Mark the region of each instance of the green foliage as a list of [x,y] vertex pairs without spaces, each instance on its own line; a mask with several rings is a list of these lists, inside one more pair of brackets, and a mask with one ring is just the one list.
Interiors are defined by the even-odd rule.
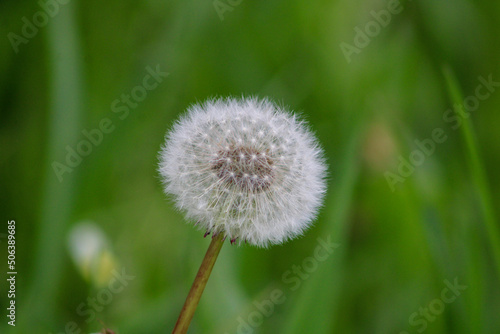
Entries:
[[[452,4],[431,0],[395,2],[303,1],[84,1],[59,4],[59,10],[26,41],[13,48],[8,33],[23,35],[24,16],[29,20],[43,8],[36,2],[7,2],[0,4],[2,16],[1,35],[6,36],[0,55],[1,114],[0,131],[2,193],[0,211],[4,220],[17,220],[17,327],[0,322],[0,333],[65,333],[74,321],[81,333],[94,333],[102,328],[99,319],[118,333],[170,333],[210,241],[186,223],[163,193],[157,169],[157,153],[172,122],[191,104],[213,96],[242,95],[268,96],[303,114],[323,144],[330,168],[328,195],[316,223],[302,238],[266,250],[224,245],[190,328],[190,333],[398,333],[499,333],[498,310],[500,306],[500,239],[496,203],[500,202],[500,178],[495,169],[500,160],[499,104],[500,96],[496,82],[500,81],[498,1],[456,1]],[[107,241],[98,258],[97,274],[124,269],[133,278],[104,305],[91,306],[88,298],[102,299],[112,286],[96,282],[72,256],[69,235],[74,225],[86,219],[99,225]],[[68,151],[91,150],[87,156],[73,157],[71,172],[54,172],[54,161],[67,165]],[[321,241],[330,238],[336,246],[325,258],[319,256]],[[7,306],[7,281],[0,281],[0,305]],[[0,259],[6,259],[5,242],[0,238]],[[452,293],[455,280],[466,288]],[[6,260],[0,260],[0,271],[6,272]]]

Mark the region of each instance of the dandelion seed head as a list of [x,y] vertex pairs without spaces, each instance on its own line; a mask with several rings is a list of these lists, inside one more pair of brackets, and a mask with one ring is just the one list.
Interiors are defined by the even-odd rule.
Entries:
[[172,195],[178,208],[185,213],[188,220],[195,221],[200,229],[215,233],[223,233],[230,239],[239,243],[246,241],[251,244],[263,247],[273,244],[278,244],[303,233],[314,219],[321,204],[325,190],[326,165],[323,158],[323,153],[316,140],[305,124],[294,115],[266,99],[248,98],[238,99],[229,98],[213,100],[192,106],[167,135],[166,142],[161,151],[159,170],[163,179],[166,193]]

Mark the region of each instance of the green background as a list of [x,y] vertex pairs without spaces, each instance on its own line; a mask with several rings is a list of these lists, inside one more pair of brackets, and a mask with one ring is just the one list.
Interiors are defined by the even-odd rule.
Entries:
[[[482,77],[500,81],[500,1],[403,1],[384,28],[372,16],[391,7],[386,1],[218,1],[119,1],[73,0],[59,6],[58,11],[15,51],[8,37],[22,34],[24,16],[30,21],[42,7],[34,1],[1,1],[0,104],[1,233],[7,233],[7,221],[15,218],[17,229],[17,327],[6,326],[7,280],[0,279],[1,333],[90,333],[100,331],[99,319],[118,333],[170,333],[209,242],[183,219],[163,193],[157,170],[157,155],[167,130],[189,105],[216,96],[264,95],[301,113],[315,131],[326,152],[329,167],[328,192],[319,217],[303,237],[268,249],[224,245],[190,329],[190,333],[500,333],[500,249],[498,223],[500,143],[499,112],[500,92],[494,91],[469,113],[456,116],[449,108],[476,93]],[[105,251],[92,258],[102,276],[84,276],[80,265],[72,260],[68,237],[73,227],[81,221],[93,221],[106,237]],[[73,148],[85,138],[81,131],[95,129],[107,117],[114,127],[60,183],[52,167],[54,161],[64,163],[68,145]],[[113,268],[136,277],[120,292],[115,294],[91,322],[77,312],[78,306],[107,289],[106,273]],[[148,66],[170,74],[122,119],[112,110],[111,103],[144,82]],[[420,159],[417,167],[391,189],[386,172],[397,174],[402,160],[409,160],[411,155]],[[320,237],[339,245],[325,261],[311,260]],[[447,140],[434,144],[432,154],[418,153],[417,142],[431,138],[434,130],[441,128]],[[468,286],[453,302],[440,303],[446,282]],[[257,306],[269,299],[274,288],[283,292],[284,301],[259,315]],[[6,235],[0,235],[0,271],[6,273]],[[359,45],[347,60],[340,45]],[[309,273],[299,276],[288,271],[304,264]],[[297,289],[282,276],[299,278]],[[356,28],[371,31],[364,40]],[[421,315],[429,306],[434,314]]]

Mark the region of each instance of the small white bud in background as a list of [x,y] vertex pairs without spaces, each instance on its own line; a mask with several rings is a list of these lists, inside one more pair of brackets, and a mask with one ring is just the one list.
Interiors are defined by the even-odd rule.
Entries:
[[76,266],[84,278],[96,286],[99,287],[106,285],[113,276],[112,271],[117,268],[117,261],[109,247],[109,243],[104,233],[99,226],[92,222],[86,221],[76,224],[70,231],[68,237],[68,244],[69,252]]

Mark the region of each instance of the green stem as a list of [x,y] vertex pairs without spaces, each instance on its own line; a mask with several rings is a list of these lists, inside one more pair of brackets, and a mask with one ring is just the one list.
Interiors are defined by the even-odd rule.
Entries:
[[185,302],[178,319],[172,334],[182,334],[186,333],[194,314],[202,294],[209,278],[214,265],[224,242],[225,237],[222,232],[213,237],[209,247],[202,262]]

